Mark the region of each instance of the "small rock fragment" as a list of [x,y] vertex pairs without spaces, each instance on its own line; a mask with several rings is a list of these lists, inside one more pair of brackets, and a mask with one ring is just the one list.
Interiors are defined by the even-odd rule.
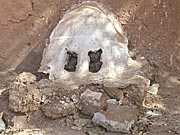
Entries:
[[76,113],[76,109],[74,103],[72,102],[62,101],[61,99],[55,98],[54,99],[50,99],[49,102],[45,103],[42,107],[42,109],[44,113],[47,117],[49,117],[53,119],[65,117]]
[[111,98],[121,100],[123,99],[124,95],[122,90],[117,88],[106,88],[104,89],[105,91]]
[[72,126],[71,129],[74,130],[78,130],[78,131],[82,129],[82,127],[74,126]]
[[145,113],[147,117],[161,116],[162,114],[160,111],[156,110],[147,110]]
[[32,83],[36,82],[36,76],[33,74],[29,72],[24,72],[20,74],[18,74],[20,75],[16,78],[18,82],[25,83]]
[[3,120],[2,119],[1,117],[0,120],[0,133],[5,130],[6,126]]
[[52,96],[53,94],[52,95],[53,91],[52,82],[50,80],[46,79],[44,79],[40,80],[37,84],[39,86],[40,90],[41,93],[46,96]]
[[105,106],[103,101],[101,101],[102,95],[104,95],[100,92],[95,92],[88,89],[83,93],[81,94],[79,106],[78,108],[80,109],[82,113],[89,116],[93,116],[94,113],[99,111],[102,110],[103,110],[104,106]]
[[14,126],[13,124],[13,129],[26,129],[27,128],[29,123],[28,122],[27,120],[28,116],[24,115],[20,116],[14,116],[13,119]]
[[119,100],[119,101],[115,99],[108,99],[107,102],[108,104],[112,104],[116,105],[114,104],[121,105],[122,104],[122,100]]
[[90,121],[85,125],[87,128],[91,128],[95,126],[94,125],[92,121]]
[[42,79],[38,82],[37,83],[37,84],[40,90],[40,92],[42,95],[42,102],[44,103],[46,99],[47,98],[53,96],[53,91],[52,82],[50,80],[46,79]]
[[7,89],[5,88],[0,88],[0,95]]
[[100,100],[101,96],[102,98],[102,93],[100,92],[95,92],[88,89],[83,93],[81,95],[82,99],[84,97],[89,97],[93,99],[94,100]]
[[71,116],[67,117],[65,120],[66,126],[68,126],[68,127],[73,125],[74,123],[74,122]]
[[7,112],[3,112],[3,121],[4,121],[7,126],[8,124],[8,127],[13,127],[14,125],[13,117],[14,117],[12,113]]
[[152,84],[154,85],[150,86],[148,91],[150,94],[157,95],[159,86],[159,84]]
[[90,120],[88,119],[76,119],[74,122],[74,124],[78,127],[82,127],[86,125]]
[[103,112],[99,112],[95,113],[93,118],[92,121],[97,125],[104,127],[107,131],[116,132],[129,133],[129,131],[131,127],[137,119],[138,112],[136,108],[132,106],[122,106],[110,104],[109,103],[107,111]]
[[124,97],[122,103],[123,105],[125,102],[129,102],[129,106],[130,105],[142,106],[144,100],[146,96],[146,90],[145,90],[142,92],[139,91],[135,85],[132,85],[126,88],[122,89],[124,94]]
[[117,100],[115,99],[109,99],[108,98],[107,103],[112,104],[117,104]]

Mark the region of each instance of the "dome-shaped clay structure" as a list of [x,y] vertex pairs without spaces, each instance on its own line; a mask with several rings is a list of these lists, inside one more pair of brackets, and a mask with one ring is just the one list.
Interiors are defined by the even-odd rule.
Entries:
[[88,2],[81,5],[67,13],[57,25],[50,35],[50,41],[49,45],[45,48],[41,65],[39,72],[49,73],[49,79],[53,80],[58,83],[63,87],[67,87],[76,86],[87,84],[103,84],[107,87],[125,87],[131,84],[136,84],[142,91],[146,88],[149,82],[148,80],[139,74],[140,72],[141,65],[135,61],[131,59],[129,55],[127,46],[128,42],[126,37],[123,32],[121,26],[115,18],[113,14],[104,8],[100,5],[96,3],[88,3]]

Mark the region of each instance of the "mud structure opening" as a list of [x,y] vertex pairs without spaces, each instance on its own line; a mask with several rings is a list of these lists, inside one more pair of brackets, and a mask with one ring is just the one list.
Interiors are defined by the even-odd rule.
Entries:
[[96,51],[89,51],[88,54],[89,58],[90,56],[89,70],[90,72],[95,73],[99,71],[100,70],[103,63],[102,61],[101,63],[101,58],[102,50],[100,49]]
[[69,51],[67,51],[66,64],[64,67],[65,70],[69,72],[75,72],[76,70],[78,56],[77,53]]

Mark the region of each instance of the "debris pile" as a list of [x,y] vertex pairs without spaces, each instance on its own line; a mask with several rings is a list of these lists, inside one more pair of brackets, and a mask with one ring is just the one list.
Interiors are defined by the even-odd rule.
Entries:
[[93,118],[92,121],[96,124],[101,126],[107,129],[107,131],[116,132],[129,133],[132,126],[134,124],[138,117],[138,110],[133,106],[121,106],[117,105],[109,104],[107,110],[103,112],[99,112],[95,113]]
[[[58,87],[58,85],[52,81],[47,79],[43,79],[39,81],[34,80],[29,82],[27,81],[29,77],[31,78],[35,77],[33,74],[24,72],[18,76],[16,80],[10,85],[9,90],[9,109],[15,112],[26,113],[32,112],[40,109],[43,111],[44,115],[52,119],[56,119],[73,116],[74,121],[74,125],[70,128],[76,130],[81,130],[85,125],[91,121],[95,125],[103,127],[108,131],[126,133],[130,133],[130,130],[138,118],[139,112],[138,108],[142,102],[141,100],[137,101],[134,99],[129,99],[132,92],[133,97],[137,91],[130,90],[131,87],[122,89],[114,88],[107,88],[103,86],[99,85],[87,85],[83,86],[78,89],[69,90]],[[127,93],[127,91],[131,91],[131,93]],[[76,114],[79,117],[75,117]],[[23,74],[23,79],[21,78]],[[82,117],[86,117],[85,119]]]
[[41,101],[42,97],[40,92],[38,88],[39,87],[34,84],[36,81],[36,76],[30,73],[29,73],[23,72],[25,73],[20,74],[16,79],[11,85],[9,88],[9,109],[15,112],[25,113],[37,110],[40,106]]

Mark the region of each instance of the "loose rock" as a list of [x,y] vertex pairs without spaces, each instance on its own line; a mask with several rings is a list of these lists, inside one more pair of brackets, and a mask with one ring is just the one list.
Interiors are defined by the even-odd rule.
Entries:
[[70,103],[63,101],[61,101],[57,99],[51,99],[53,100],[49,100],[49,102],[48,102],[42,106],[42,109],[44,113],[47,117],[49,117],[53,119],[60,118],[74,114],[75,114],[76,110],[75,106],[73,102],[68,102]]
[[47,98],[53,96],[54,93],[52,83],[50,80],[46,79],[42,79],[38,82],[37,83],[37,84],[39,88],[42,95],[42,103],[44,103]]
[[34,74],[27,72],[22,72],[24,73],[18,74],[20,75],[16,78],[18,82],[25,83],[32,83],[36,82],[36,76]]
[[24,128],[28,127],[29,124],[27,120],[28,118],[28,116],[24,115],[20,116],[14,116],[13,119],[14,126],[13,124],[13,129],[26,129]]
[[159,86],[159,84],[152,84],[154,85],[150,86],[148,91],[150,94],[157,95]]
[[78,130],[78,131],[82,129],[82,127],[74,126],[72,126],[71,129],[74,130]]
[[9,91],[9,109],[15,112],[25,113],[37,110],[40,106],[41,100],[41,92],[40,94],[39,90],[36,85],[32,84],[27,84],[27,85],[23,83],[15,82],[10,86]]
[[6,127],[5,123],[2,119],[3,112],[2,114],[1,112],[0,117],[0,133],[6,129]]
[[111,98],[121,100],[124,98],[124,94],[122,90],[117,88],[106,88],[104,89],[105,91]]
[[[145,90],[141,92],[140,92],[136,86],[134,85],[132,85],[128,87],[123,89],[122,90],[124,94],[124,97],[122,103],[123,104],[135,105],[141,107],[146,96],[146,90]],[[127,102],[128,102],[130,103],[124,103]]]
[[76,119],[74,122],[75,125],[79,127],[82,127],[86,125],[90,120],[88,119]]
[[51,96],[48,96],[45,100],[43,105],[41,106],[42,110],[46,116],[51,118],[53,119],[65,117],[71,115],[75,115],[77,111],[76,107],[79,101],[80,95],[78,90],[70,90],[54,88],[53,86],[53,93],[55,93]]
[[107,102],[108,104],[121,105],[122,104],[122,100],[119,100],[119,101],[115,99],[108,99]]
[[138,112],[136,108],[131,106],[122,106],[110,104],[109,103],[107,111],[103,112],[99,112],[95,113],[93,118],[92,121],[97,125],[104,127],[107,131],[116,132],[129,133],[129,131],[131,127],[137,119],[137,116]]
[[149,117],[161,116],[162,114],[160,111],[156,110],[147,110],[145,113],[146,116]]
[[79,106],[80,111],[84,114],[89,116],[93,117],[94,113],[100,111],[101,109],[102,111],[105,106],[106,106],[105,103],[106,105],[105,101],[102,101],[103,93],[99,92],[95,92],[88,89],[83,93],[81,94]]

